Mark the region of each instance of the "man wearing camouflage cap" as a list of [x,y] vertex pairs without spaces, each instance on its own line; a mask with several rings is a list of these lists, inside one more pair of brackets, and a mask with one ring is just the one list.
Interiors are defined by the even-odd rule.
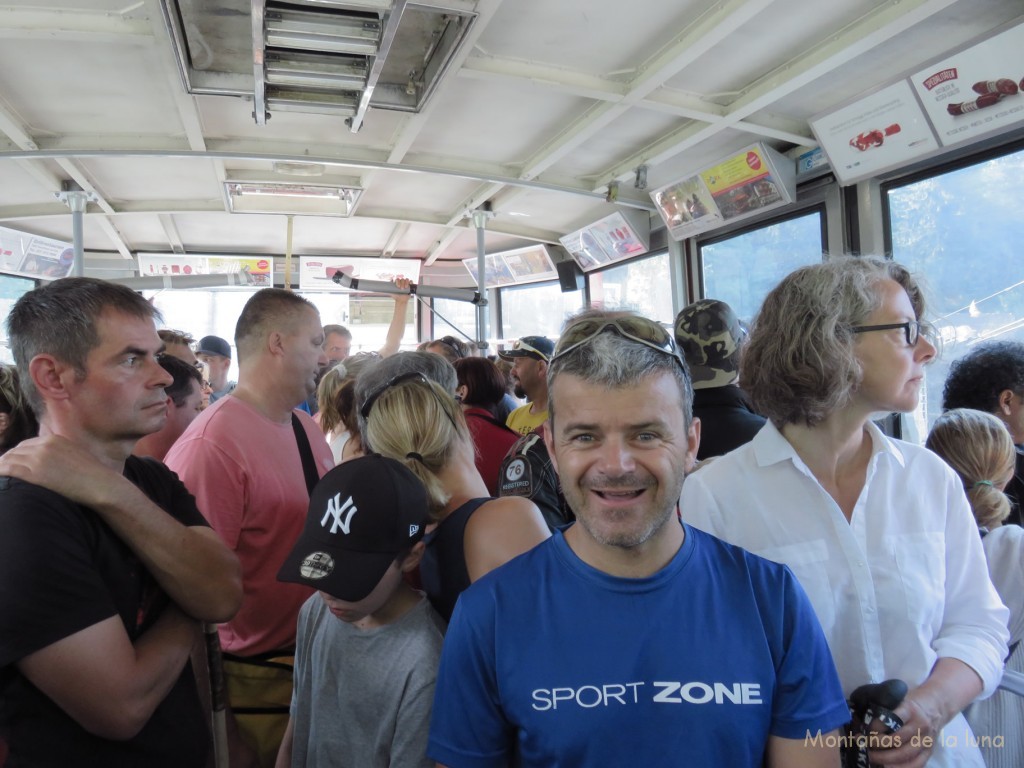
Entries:
[[767,420],[752,411],[743,392],[738,385],[740,350],[746,334],[733,309],[723,301],[705,299],[690,304],[677,315],[674,327],[676,341],[690,368],[694,390],[693,415],[700,419],[702,426],[698,460],[722,455],[751,440]]

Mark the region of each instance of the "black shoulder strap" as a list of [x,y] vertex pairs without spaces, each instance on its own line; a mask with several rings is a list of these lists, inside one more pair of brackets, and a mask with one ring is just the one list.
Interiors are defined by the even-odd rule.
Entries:
[[293,411],[291,419],[302,463],[308,493],[312,495],[313,490],[319,480],[319,474],[317,470],[308,437],[304,428],[297,415]]

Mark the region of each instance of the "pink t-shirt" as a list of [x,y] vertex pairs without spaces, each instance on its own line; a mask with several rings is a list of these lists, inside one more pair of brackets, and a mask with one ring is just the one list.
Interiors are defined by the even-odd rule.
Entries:
[[[230,395],[211,405],[192,423],[167,454],[165,461],[195,496],[199,508],[214,529],[239,557],[243,571],[244,601],[238,614],[220,628],[220,640],[224,651],[246,656],[295,646],[297,612],[313,590],[297,584],[277,582],[276,577],[281,564],[301,532],[306,519],[309,497],[294,432],[290,423],[282,424],[269,420],[250,405]],[[296,411],[306,432],[321,477],[335,464],[321,431],[307,414]]]

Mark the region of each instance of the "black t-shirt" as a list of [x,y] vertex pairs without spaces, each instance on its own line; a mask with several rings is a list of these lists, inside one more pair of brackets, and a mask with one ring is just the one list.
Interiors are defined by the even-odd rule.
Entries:
[[719,387],[694,390],[693,416],[701,420],[700,442],[697,455],[698,460],[723,455],[751,441],[766,422],[765,418],[752,411],[742,390],[736,385],[726,385]]
[[[0,632],[0,730],[11,748],[7,768],[23,766],[127,766],[181,768],[205,765],[210,739],[198,697],[191,666],[187,663],[176,684],[137,736],[129,741],[110,741],[88,733],[18,672],[15,663],[28,655],[114,615],[119,615],[132,642],[152,626],[169,601],[142,563],[96,513],[42,487],[3,477],[0,481]],[[124,475],[173,518],[188,526],[207,525],[186,488],[169,469],[155,460],[129,457]]]
[[542,436],[539,432],[535,431],[520,438],[511,448],[502,463],[498,481],[498,497],[522,496],[530,499],[538,508],[552,532],[574,521],[575,515],[568,506],[561,491],[559,478],[551,460]]
[[1016,462],[1014,475],[1004,491],[1011,500],[1012,506],[1010,516],[1003,522],[1020,525],[1024,525],[1024,446],[1016,446]]

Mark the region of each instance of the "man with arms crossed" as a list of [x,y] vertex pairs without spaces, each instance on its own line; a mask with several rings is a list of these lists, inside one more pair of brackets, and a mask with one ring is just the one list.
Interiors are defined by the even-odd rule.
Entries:
[[86,278],[66,278],[28,293],[17,302],[8,319],[8,328],[25,395],[40,419],[40,436],[23,442],[0,458],[0,674],[1,732],[6,732],[10,747],[9,766],[203,766],[210,743],[188,658],[198,636],[198,620],[213,622],[229,620],[242,601],[239,562],[204,521],[187,489],[161,463],[129,455],[137,439],[161,428],[167,413],[164,389],[172,380],[156,359],[163,346],[155,328],[155,308],[128,288]]
[[545,437],[576,523],[480,580],[460,596],[443,648],[428,753],[437,763],[458,768],[501,766],[679,766],[838,766],[838,750],[827,740],[806,738],[841,726],[850,718],[829,652],[809,602],[788,569],[756,557],[680,523],[676,509],[684,474],[692,465],[699,440],[699,422],[692,420],[690,377],[669,333],[657,323],[632,314],[589,312],[569,322],[554,352],[548,372],[550,421]]

